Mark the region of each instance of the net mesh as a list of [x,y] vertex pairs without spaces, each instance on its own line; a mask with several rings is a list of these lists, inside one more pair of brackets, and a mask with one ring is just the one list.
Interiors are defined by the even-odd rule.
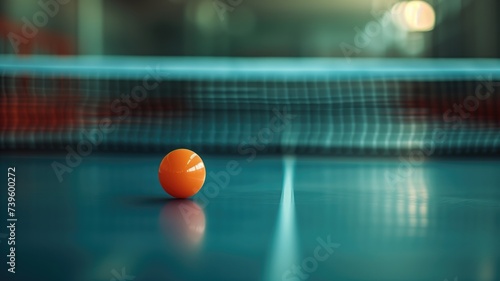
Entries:
[[1,133],[0,150],[86,150],[90,144],[92,150],[140,152],[163,151],[183,147],[206,153],[238,153],[246,156],[261,153],[292,153],[348,155],[396,155],[406,153],[429,156],[436,155],[496,154],[500,145],[500,100],[498,94],[500,70],[498,61],[476,62],[459,61],[436,64],[399,60],[381,68],[378,64],[362,61],[349,64],[326,60],[298,60],[162,59],[158,62],[151,59],[61,59],[35,58],[23,60],[9,57],[0,60],[1,80]]

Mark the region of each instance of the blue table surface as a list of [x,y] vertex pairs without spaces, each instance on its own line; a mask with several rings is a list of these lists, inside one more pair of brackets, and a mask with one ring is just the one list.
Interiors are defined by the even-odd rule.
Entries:
[[[500,280],[500,160],[444,159],[408,164],[397,159],[347,158],[270,157],[259,155],[254,159],[208,156],[204,157],[208,175],[204,188],[193,200],[173,200],[164,192],[157,179],[157,170],[163,155],[131,155],[93,154],[86,157],[59,181],[51,165],[55,161],[65,163],[64,154],[32,154],[3,154],[2,171],[7,171],[7,166],[16,166],[16,215],[18,219],[16,231],[16,275],[9,274],[5,280],[232,280],[444,280]],[[7,274],[5,263],[6,243],[1,243],[3,265],[1,275]],[[236,160],[238,169],[229,175],[226,164]]]

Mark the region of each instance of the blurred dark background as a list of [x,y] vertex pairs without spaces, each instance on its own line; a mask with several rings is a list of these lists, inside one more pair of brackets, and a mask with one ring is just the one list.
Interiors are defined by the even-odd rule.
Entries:
[[[415,57],[496,58],[500,56],[499,38],[500,34],[500,2],[496,0],[437,0],[433,1],[355,0],[348,1],[338,0],[278,0],[272,1],[256,0],[83,0],[1,0],[0,5],[0,53],[45,54],[119,55],[136,56],[209,56],[282,57],[348,57]],[[19,51],[13,48],[9,33],[14,32],[21,33],[26,22],[44,21],[40,12],[45,13],[48,19],[37,35]],[[40,3],[45,3],[45,10]]]

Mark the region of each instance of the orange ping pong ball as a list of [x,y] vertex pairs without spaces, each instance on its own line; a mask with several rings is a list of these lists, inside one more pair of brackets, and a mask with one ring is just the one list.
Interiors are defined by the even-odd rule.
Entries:
[[167,154],[163,159],[159,167],[159,180],[164,190],[173,197],[178,198],[187,198],[193,196],[200,190],[204,183],[206,175],[205,165],[199,155],[192,151],[187,149],[176,149]]

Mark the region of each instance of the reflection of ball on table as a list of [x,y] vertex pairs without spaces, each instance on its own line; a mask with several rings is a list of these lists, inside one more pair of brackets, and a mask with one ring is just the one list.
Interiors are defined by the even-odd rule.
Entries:
[[162,209],[160,217],[160,222],[161,228],[167,240],[172,246],[179,247],[180,250],[197,249],[204,237],[206,225],[206,221],[204,212],[199,205],[190,200],[169,200]]
[[193,151],[186,149],[178,149],[172,151],[165,156],[162,161],[159,168],[159,180],[164,190],[170,195],[177,198],[187,198],[193,196],[200,190],[204,183],[206,175],[206,172],[204,164],[201,158]]

